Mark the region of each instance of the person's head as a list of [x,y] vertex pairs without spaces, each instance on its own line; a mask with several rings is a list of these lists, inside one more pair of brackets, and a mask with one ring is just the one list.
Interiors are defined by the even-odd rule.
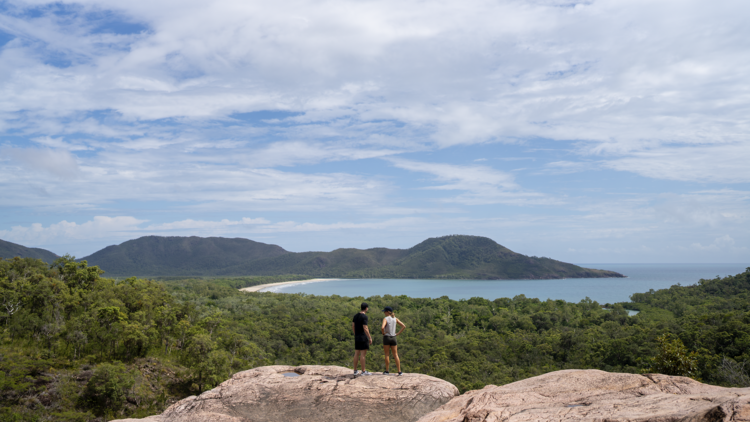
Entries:
[[361,305],[361,311],[366,312],[369,310],[369,306],[366,302],[362,302]]
[[388,306],[386,306],[383,310],[386,316],[391,316],[393,315],[393,311],[392,307]]

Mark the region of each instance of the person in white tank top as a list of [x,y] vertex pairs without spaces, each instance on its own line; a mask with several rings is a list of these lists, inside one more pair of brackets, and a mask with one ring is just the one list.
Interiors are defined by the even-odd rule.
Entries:
[[[397,350],[397,344],[396,337],[402,333],[405,328],[405,324],[395,317],[393,310],[389,305],[382,310],[385,314],[381,327],[381,331],[383,335],[383,341],[385,364],[385,369],[384,374],[389,374],[390,357],[390,353],[392,350],[398,371],[398,375],[402,375],[400,361]],[[397,325],[402,328],[396,334],[396,328]]]

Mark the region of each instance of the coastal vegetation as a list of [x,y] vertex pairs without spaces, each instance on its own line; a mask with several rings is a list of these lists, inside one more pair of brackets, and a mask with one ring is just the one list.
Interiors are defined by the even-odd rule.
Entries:
[[[750,270],[734,276],[699,281],[694,285],[634,294],[630,302],[604,305],[588,299],[576,303],[520,297],[453,301],[446,297],[430,299],[401,296],[348,297],[239,292],[237,287],[293,279],[300,276],[151,280],[132,277],[120,281],[104,277],[99,268],[65,255],[50,265],[34,258],[14,258],[0,261],[0,421],[87,420],[156,414],[176,400],[211,388],[238,371],[269,364],[315,364],[350,365],[352,352],[351,318],[365,299],[375,311],[389,304],[407,325],[399,349],[405,371],[433,375],[455,384],[462,392],[489,384],[500,385],[559,369],[586,368],[635,373],[654,370],[693,377],[707,383],[730,386],[750,386]],[[368,357],[368,370],[382,370],[382,352],[379,336],[374,336],[375,343]],[[380,314],[374,311],[370,331],[378,333]],[[628,310],[641,311],[629,317]]]
[[546,279],[596,277],[623,277],[612,271],[589,269],[543,257],[531,257],[516,253],[486,237],[455,235],[428,239],[409,249],[374,248],[363,250],[351,248],[337,249],[331,252],[289,252],[278,246],[243,239],[147,236],[104,249],[82,259],[105,270],[109,275],[126,276],[224,276],[301,274],[311,277],[364,278],[434,278],[457,279]]

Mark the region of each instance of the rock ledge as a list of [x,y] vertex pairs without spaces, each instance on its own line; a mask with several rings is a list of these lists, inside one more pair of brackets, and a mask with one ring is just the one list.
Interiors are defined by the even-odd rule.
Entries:
[[164,422],[266,422],[286,421],[333,422],[341,421],[382,422],[415,421],[424,415],[436,409],[458,395],[458,389],[450,383],[430,376],[418,374],[390,375],[354,376],[351,369],[335,366],[283,366],[277,365],[257,368],[237,373],[217,387],[198,396],[192,396],[177,402],[160,415],[138,420],[126,419],[119,421]]
[[737,389],[706,385],[688,378],[653,374],[642,375],[604,372],[599,370],[564,370],[550,373],[501,386],[487,386],[483,389],[468,392],[454,399],[439,409],[422,417],[418,422],[561,421],[661,421],[665,422],[682,421],[750,421],[750,388]]

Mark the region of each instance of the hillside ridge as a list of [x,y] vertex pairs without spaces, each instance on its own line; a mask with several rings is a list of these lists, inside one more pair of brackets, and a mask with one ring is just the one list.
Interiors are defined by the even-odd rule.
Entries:
[[427,239],[408,249],[392,249],[380,247],[367,249],[341,248],[328,252],[290,252],[278,246],[241,238],[203,237],[171,237],[147,236],[110,246],[81,259],[99,267],[114,276],[226,276],[298,274],[313,277],[366,278],[441,278],[464,279],[548,279],[604,277],[623,277],[620,273],[584,268],[548,258],[531,257],[516,253],[486,237],[463,235],[450,235]]
[[31,248],[21,245],[3,240],[0,239],[0,258],[11,258],[15,257],[41,259],[48,264],[50,264],[60,257],[53,252],[40,248]]
[[140,238],[127,241],[119,245],[112,245],[81,259],[87,261],[91,265],[97,265],[109,273],[116,275],[142,275],[151,276],[174,275],[210,275],[225,268],[235,266],[245,262],[287,254],[286,250],[276,245],[271,245],[242,238],[209,237],[205,238],[194,236],[187,237],[171,236],[145,236]]

